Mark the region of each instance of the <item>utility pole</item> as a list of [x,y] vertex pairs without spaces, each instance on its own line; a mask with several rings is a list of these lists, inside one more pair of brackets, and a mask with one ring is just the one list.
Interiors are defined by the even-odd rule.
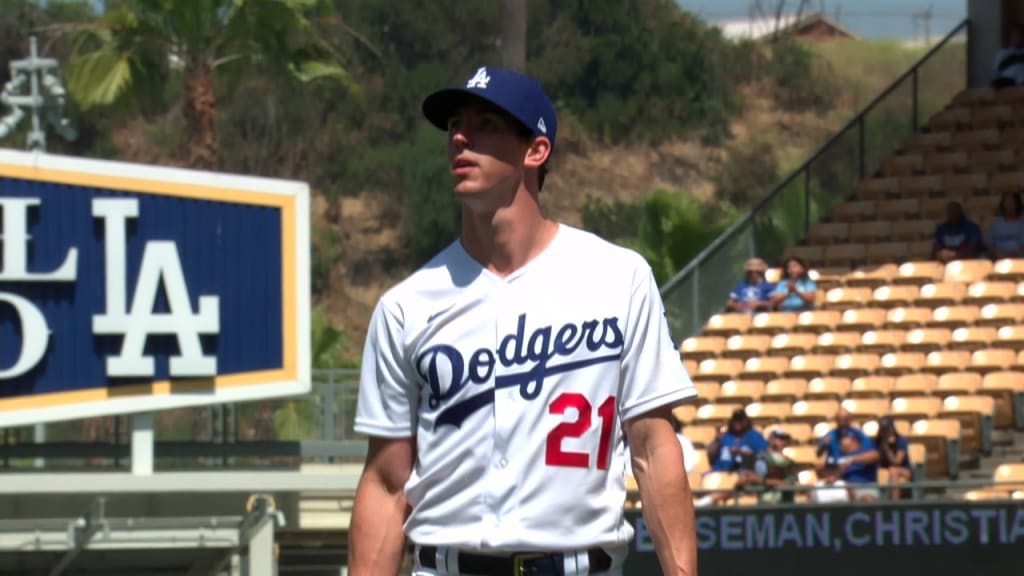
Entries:
[[915,34],[916,36],[917,24],[919,21],[923,30],[924,42],[926,46],[931,44],[930,25],[931,21],[934,17],[933,7],[930,4],[927,9],[912,13],[912,17],[914,24]]
[[72,141],[77,138],[77,133],[71,125],[69,120],[62,116],[66,93],[60,78],[56,75],[59,65],[55,59],[39,57],[37,39],[34,35],[30,39],[30,49],[28,59],[10,61],[11,80],[5,84],[0,94],[0,106],[12,109],[7,115],[0,118],[0,139],[10,136],[25,117],[31,116],[31,128],[27,137],[27,149],[42,151],[46,149],[46,133],[43,127],[44,120],[65,140]]

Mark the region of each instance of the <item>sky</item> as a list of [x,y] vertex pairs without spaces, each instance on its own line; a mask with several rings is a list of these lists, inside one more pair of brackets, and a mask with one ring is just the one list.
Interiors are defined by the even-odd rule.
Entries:
[[[811,0],[812,10],[819,11],[822,7],[829,16],[835,18],[838,9],[839,23],[861,37],[875,39],[924,39],[923,27],[920,22],[915,23],[914,14],[931,9],[933,16],[930,23],[930,33],[932,37],[941,37],[966,17],[966,0]],[[676,0],[679,6],[707,20],[745,19],[750,17],[751,7],[760,4],[770,15],[779,0],[687,0]],[[789,0],[785,3],[795,11],[800,2],[796,0]]]

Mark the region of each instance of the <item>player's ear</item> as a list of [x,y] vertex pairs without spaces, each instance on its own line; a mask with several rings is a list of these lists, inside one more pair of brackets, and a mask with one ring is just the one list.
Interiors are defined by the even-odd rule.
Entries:
[[526,153],[524,161],[524,167],[536,169],[541,167],[547,160],[550,155],[551,149],[551,141],[545,136],[538,136],[531,141]]

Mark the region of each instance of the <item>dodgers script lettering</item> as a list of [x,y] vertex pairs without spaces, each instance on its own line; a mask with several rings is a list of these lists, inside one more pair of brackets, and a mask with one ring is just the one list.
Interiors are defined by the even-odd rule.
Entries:
[[[121,337],[120,353],[106,358],[107,377],[153,377],[156,371],[154,358],[144,353],[147,340],[153,335],[170,335],[176,338],[179,353],[169,358],[168,374],[172,377],[205,377],[217,375],[216,356],[204,354],[200,336],[219,334],[219,296],[201,295],[197,311],[192,311],[190,293],[174,241],[153,240],[146,242],[134,286],[129,299],[126,248],[129,220],[139,217],[139,200],[131,198],[97,198],[92,200],[92,216],[103,226],[105,310],[91,318],[94,336]],[[0,198],[3,228],[2,247],[3,262],[0,271],[0,289],[4,282],[34,283],[75,282],[78,278],[78,247],[70,246],[61,264],[53,271],[31,271],[28,225],[30,209],[38,209],[42,200],[34,198]],[[21,348],[16,360],[10,366],[0,366],[0,381],[17,378],[34,369],[45,356],[52,330],[40,308],[28,299],[17,294],[0,291],[0,306],[10,306],[20,324]],[[166,296],[167,312],[153,312],[161,291]]]

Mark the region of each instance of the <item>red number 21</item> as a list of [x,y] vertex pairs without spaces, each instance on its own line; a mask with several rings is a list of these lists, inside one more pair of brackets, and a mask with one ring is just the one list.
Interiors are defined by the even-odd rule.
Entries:
[[[566,451],[562,449],[563,438],[579,438],[591,428],[592,418],[592,405],[583,394],[566,392],[559,395],[549,406],[548,410],[550,414],[562,415],[571,408],[576,410],[577,418],[573,421],[564,421],[552,429],[547,437],[545,462],[549,466],[558,466],[588,468],[590,464],[590,453],[584,452]],[[597,411],[601,426],[596,467],[601,470],[608,470],[609,451],[615,406],[615,396],[609,396],[599,407]]]

